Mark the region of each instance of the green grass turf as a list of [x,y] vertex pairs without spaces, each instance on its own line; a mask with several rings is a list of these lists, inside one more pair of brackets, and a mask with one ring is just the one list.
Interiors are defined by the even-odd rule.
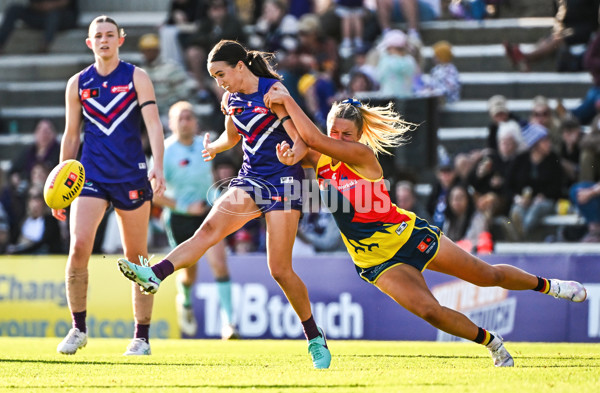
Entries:
[[1,337],[0,342],[0,391],[43,392],[92,392],[99,391],[132,392],[221,392],[225,391],[258,392],[484,392],[598,392],[600,388],[600,344],[540,343],[506,343],[515,360],[515,368],[495,368],[485,348],[472,343],[353,341],[329,341],[334,358],[330,370],[313,370],[305,343],[301,340],[245,340],[224,342],[217,340],[151,340],[153,355],[148,357],[125,357],[121,355],[128,342],[121,339],[91,339],[86,348],[71,356],[56,354],[55,349],[59,338],[15,338]]

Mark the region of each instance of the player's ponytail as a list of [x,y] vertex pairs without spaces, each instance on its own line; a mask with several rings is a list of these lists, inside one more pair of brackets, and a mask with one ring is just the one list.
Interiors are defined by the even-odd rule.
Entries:
[[359,131],[359,142],[363,143],[371,147],[376,154],[380,153],[391,154],[386,148],[391,148],[403,145],[408,141],[407,132],[415,130],[417,125],[404,121],[398,113],[393,108],[393,103],[389,102],[386,106],[370,106],[355,99],[350,98],[341,102],[334,103],[328,115],[327,122],[329,127],[336,118],[346,119],[352,121],[356,126]]
[[282,78],[271,66],[269,62],[273,59],[274,55],[270,53],[258,51],[247,51],[241,44],[236,41],[230,40],[220,40],[210,52],[207,59],[208,63],[220,61],[223,61],[233,67],[235,67],[239,61],[242,61],[254,75],[261,77],[270,78],[281,80]]

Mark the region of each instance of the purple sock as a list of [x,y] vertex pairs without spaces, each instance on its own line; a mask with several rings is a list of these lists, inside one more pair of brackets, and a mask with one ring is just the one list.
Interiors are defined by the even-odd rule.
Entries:
[[305,321],[302,322],[302,324],[305,336],[306,336],[307,340],[310,340],[319,336],[320,334],[317,327],[312,315],[311,314],[310,318]]
[[142,338],[146,340],[146,342],[149,342],[149,332],[150,324],[139,324],[135,323],[135,329],[134,338]]
[[158,279],[163,280],[174,272],[174,267],[172,263],[168,260],[165,259],[150,267]]
[[85,334],[86,330],[86,310],[79,312],[73,312],[72,315],[73,327],[78,329]]

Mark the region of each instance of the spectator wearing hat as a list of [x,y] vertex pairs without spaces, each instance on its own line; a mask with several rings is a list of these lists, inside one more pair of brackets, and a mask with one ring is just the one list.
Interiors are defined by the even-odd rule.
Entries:
[[446,102],[454,102],[459,100],[461,87],[458,70],[452,62],[453,58],[452,51],[452,47],[450,43],[446,41],[438,41],[433,46],[435,66],[431,70],[429,74],[423,76],[424,91],[432,94],[444,96]]
[[414,78],[418,75],[419,69],[414,57],[409,54],[408,49],[408,42],[406,34],[400,30],[391,30],[386,34],[379,45],[380,55],[376,66],[378,78],[378,82],[380,86],[380,92],[387,96],[401,98],[409,97],[413,95],[413,84]]
[[507,187],[513,201],[510,212],[510,216],[515,237],[519,240],[530,240],[533,230],[540,225],[544,217],[553,213],[556,201],[562,196],[563,172],[559,157],[552,149],[552,145],[548,135],[548,130],[540,124],[531,123],[523,131],[523,138],[528,149],[516,156],[508,172],[507,181]]
[[551,140],[554,151],[558,153],[560,150],[562,141],[560,127],[560,121],[558,117],[550,106],[548,100],[545,96],[540,95],[533,97],[532,104],[532,110],[529,119],[529,123],[536,123],[542,125],[547,129],[549,138]]
[[138,47],[143,57],[141,66],[148,74],[154,86],[155,90],[157,104],[162,123],[166,131],[168,128],[168,113],[170,106],[179,101],[194,101],[198,86],[194,78],[191,78],[180,64],[172,60],[166,60],[161,55],[161,49],[159,37],[156,34],[148,33],[139,38]]
[[520,124],[520,119],[513,113],[509,111],[506,98],[502,95],[494,95],[488,99],[487,105],[489,114],[491,121],[488,127],[487,147],[496,150],[498,149],[497,140],[498,127],[500,123],[513,120]]

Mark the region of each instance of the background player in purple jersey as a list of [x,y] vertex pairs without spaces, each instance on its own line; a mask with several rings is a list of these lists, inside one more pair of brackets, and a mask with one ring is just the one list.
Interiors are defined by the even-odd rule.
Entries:
[[[478,286],[497,286],[512,290],[533,290],[575,302],[585,301],[587,294],[585,289],[579,282],[540,278],[510,265],[490,265],[456,245],[436,227],[419,218],[412,212],[398,208],[390,200],[386,190],[384,197],[369,196],[367,189],[375,191],[383,179],[383,172],[376,153],[385,152],[385,148],[399,146],[406,140],[405,133],[411,128],[392,108],[391,103],[385,107],[371,107],[351,98],[333,105],[327,117],[327,136],[320,131],[285,90],[274,86],[264,98],[268,106],[283,105],[296,126],[290,132],[298,132],[311,150],[299,153],[304,157],[303,163],[315,168],[322,193],[329,196],[349,199],[353,208],[357,197],[364,203],[365,209],[331,209],[360,277],[374,285],[408,310],[442,331],[487,346],[497,367],[514,366],[513,358],[504,347],[502,338],[476,325],[465,315],[440,304],[428,288],[422,274],[425,268],[454,276]],[[278,148],[278,156],[282,162],[293,162],[296,153],[285,140]],[[355,190],[365,190],[362,194],[345,186],[350,182],[356,184]]]
[[276,144],[284,139],[291,145],[297,143],[304,144],[295,133],[298,140],[293,141],[286,133],[293,124],[280,116],[283,107],[274,106],[272,111],[264,103],[263,97],[274,85],[284,89],[280,76],[269,66],[267,54],[259,51],[248,51],[236,41],[221,41],[210,52],[207,65],[210,74],[226,92],[223,98],[223,109],[226,114],[225,125],[226,129],[216,141],[210,142],[207,134],[204,139],[205,157],[209,161],[218,153],[234,147],[243,137],[244,162],[237,178],[232,181],[227,191],[217,200],[204,222],[192,237],[175,248],[160,262],[150,268],[140,266],[122,259],[118,263],[124,275],[137,283],[148,292],[155,293],[161,281],[176,270],[195,264],[208,249],[252,219],[264,214],[267,227],[267,263],[272,276],[282,289],[302,323],[315,368],[329,368],[331,357],[322,329],[318,328],[313,318],[306,286],[292,268],[292,249],[296,234],[301,206],[301,192],[286,192],[293,185],[300,187],[303,171],[298,161],[289,166],[279,162],[276,155]]
[[[95,54],[95,63],[69,79],[66,89],[66,124],[61,147],[60,161],[77,157],[82,125],[85,135],[81,159],[86,171],[86,181],[81,195],[73,202],[70,212],[70,245],[66,273],[67,298],[73,321],[73,327],[56,349],[60,353],[73,354],[87,343],[86,324],[86,301],[88,282],[88,263],[97,229],[109,204],[114,204],[125,256],[132,260],[147,260],[147,233],[153,192],[161,196],[164,191],[163,161],[164,137],[155,100],[153,85],[144,71],[119,59],[119,47],[123,44],[125,35],[114,20],[105,16],[99,16],[90,23],[86,44]],[[124,355],[150,355],[149,334],[153,297],[142,295],[134,285],[132,294],[135,323],[135,336]],[[155,163],[153,170],[148,173],[141,143],[140,116],[144,120],[148,133]],[[60,220],[66,219],[64,210],[53,210],[53,216]]]

